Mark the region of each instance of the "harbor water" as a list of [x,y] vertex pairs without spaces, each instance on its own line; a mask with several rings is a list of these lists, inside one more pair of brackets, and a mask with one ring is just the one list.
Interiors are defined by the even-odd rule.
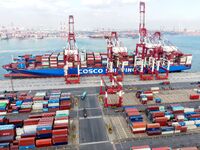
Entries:
[[[58,51],[62,51],[65,46],[67,46],[67,42],[66,39],[56,38],[49,38],[45,39],[26,39],[22,40],[16,39],[4,40],[0,40],[0,66],[10,63],[12,61],[12,57],[16,57],[20,55],[27,54],[42,54],[46,52]],[[195,72],[200,71],[200,36],[194,36],[172,35],[167,35],[166,38],[179,48],[182,52],[187,53],[191,53],[193,56],[192,68],[189,72]],[[79,38],[81,39],[77,39],[77,45],[79,49],[83,49],[88,51],[105,52],[106,50],[106,43],[104,39],[99,39]],[[138,40],[137,39],[127,38],[122,38],[121,40],[126,47],[127,47],[130,52],[133,51]],[[1,66],[0,69],[0,79],[3,79],[3,74],[7,73],[6,72]]]

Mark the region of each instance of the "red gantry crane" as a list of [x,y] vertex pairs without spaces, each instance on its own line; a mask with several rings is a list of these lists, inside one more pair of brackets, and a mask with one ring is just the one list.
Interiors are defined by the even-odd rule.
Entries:
[[[100,95],[104,95],[104,107],[121,107],[123,102],[123,86],[121,82],[117,81],[116,77],[115,77],[112,75],[111,74],[108,80],[107,79],[108,83],[106,82],[106,78],[104,78],[109,76],[105,75],[105,76],[101,76],[101,82],[100,91]],[[107,85],[109,84],[111,83],[111,85]],[[111,82],[109,81],[110,79],[111,81]],[[115,97],[118,96],[118,98]],[[116,100],[117,98],[118,100],[118,101]]]
[[112,75],[116,77],[118,81],[122,82],[124,77],[124,69],[128,64],[128,55],[127,48],[123,46],[119,40],[117,32],[111,32],[111,35],[107,37],[107,51],[108,59],[107,72],[107,76],[108,74],[111,78]]
[[[135,56],[134,63],[134,74],[139,74],[141,80],[153,80],[154,78],[154,73],[156,79],[168,79],[169,70],[170,66],[170,59],[175,56],[172,54],[169,55],[170,52],[165,49],[168,48],[172,48],[172,47],[168,45],[167,46],[165,41],[162,37],[160,32],[155,32],[155,33],[151,35],[147,30],[145,26],[145,3],[140,1],[140,5],[139,9],[140,13],[139,34],[139,42],[136,46]],[[166,75],[162,74],[161,76],[160,71],[164,73]]]
[[68,41],[68,46],[65,50],[64,55],[65,66],[64,67],[64,72],[66,83],[69,84],[80,83],[80,70],[79,72],[80,67],[80,63],[79,52],[76,43],[75,35],[74,30],[74,18],[71,14],[69,17],[69,24]]

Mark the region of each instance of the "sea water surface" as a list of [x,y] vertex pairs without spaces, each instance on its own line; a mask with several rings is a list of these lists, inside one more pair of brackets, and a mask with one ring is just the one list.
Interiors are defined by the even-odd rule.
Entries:
[[[0,79],[3,79],[3,74],[7,73],[6,72],[1,66],[9,63],[12,61],[12,57],[16,57],[20,55],[27,54],[42,54],[46,52],[61,51],[62,51],[65,46],[67,46],[67,42],[66,39],[58,38],[48,38],[46,39],[26,39],[22,40],[16,39],[4,40],[0,40]],[[192,68],[189,72],[195,72],[200,71],[200,36],[194,36],[172,35],[168,35],[166,36],[165,36],[168,40],[179,48],[182,52],[186,53],[193,54],[193,57]],[[77,39],[77,46],[81,49],[86,49],[87,51],[106,52],[106,43],[104,39],[99,39],[79,38],[81,39]],[[127,38],[123,38],[121,39],[120,39],[123,43],[128,49],[129,51],[133,51],[138,40],[138,39]]]

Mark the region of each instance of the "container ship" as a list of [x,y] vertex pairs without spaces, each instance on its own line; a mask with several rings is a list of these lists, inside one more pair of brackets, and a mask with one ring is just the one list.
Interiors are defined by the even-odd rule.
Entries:
[[139,36],[139,41],[136,45],[136,49],[129,53],[126,47],[123,46],[119,40],[117,32],[111,32],[110,36],[105,36],[107,43],[107,51],[99,53],[100,52],[93,52],[79,51],[76,45],[76,42],[74,30],[74,18],[71,14],[69,17],[68,46],[68,47],[61,52],[46,53],[42,55],[24,55],[14,59],[15,61],[2,67],[10,73],[3,75],[6,77],[17,77],[15,78],[24,77],[60,77],[64,76],[68,78],[73,78],[79,80],[80,76],[89,75],[102,75],[110,73],[117,74],[138,74],[142,77],[143,74],[166,73],[173,72],[178,72],[190,69],[192,62],[192,54],[185,54],[182,52],[168,41],[164,39],[160,32],[151,33],[146,30],[145,23],[145,3],[140,1],[140,13]]

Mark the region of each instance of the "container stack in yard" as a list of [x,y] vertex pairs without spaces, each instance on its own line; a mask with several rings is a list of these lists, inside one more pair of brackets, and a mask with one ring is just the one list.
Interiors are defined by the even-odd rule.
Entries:
[[129,127],[130,127],[132,133],[135,134],[141,133],[145,133],[149,136],[156,135],[164,135],[169,134],[180,133],[189,131],[192,132],[200,129],[200,108],[190,108],[184,107],[179,104],[171,104],[168,106],[148,106],[146,109],[146,117],[144,112],[139,112],[137,108],[133,106],[128,106],[124,107],[125,117]]
[[58,145],[68,144],[68,138],[70,122],[69,114],[69,110],[57,110],[59,111],[49,113],[45,113],[36,115],[29,115],[28,119],[22,120],[8,120],[10,119],[1,118],[0,133],[0,148],[3,149],[9,149],[9,148],[13,150],[17,149],[21,150],[28,149],[33,149],[37,147],[45,147],[49,146]]
[[[160,89],[159,87],[151,87],[151,89],[150,90],[142,91],[138,91],[136,92],[136,96],[140,101],[142,104],[147,104],[149,100],[150,101],[153,101],[154,99],[154,95],[152,94],[156,94],[159,93]],[[161,103],[161,99],[155,99],[156,104],[157,103]]]
[[124,112],[125,110],[126,119],[127,123],[128,123],[131,129],[134,134],[138,133],[142,133],[146,132],[146,124],[147,123],[143,122],[143,118],[142,116],[136,108],[132,107],[125,107]]
[[58,110],[61,110],[70,109],[71,105],[71,93],[65,93],[58,90],[53,90],[49,93],[48,93],[45,91],[36,92],[34,95],[34,96],[25,92],[21,93],[16,93],[19,95],[13,94],[9,94],[9,93],[1,95],[0,98],[0,115],[4,115],[8,113],[13,113],[41,112],[54,112]]

